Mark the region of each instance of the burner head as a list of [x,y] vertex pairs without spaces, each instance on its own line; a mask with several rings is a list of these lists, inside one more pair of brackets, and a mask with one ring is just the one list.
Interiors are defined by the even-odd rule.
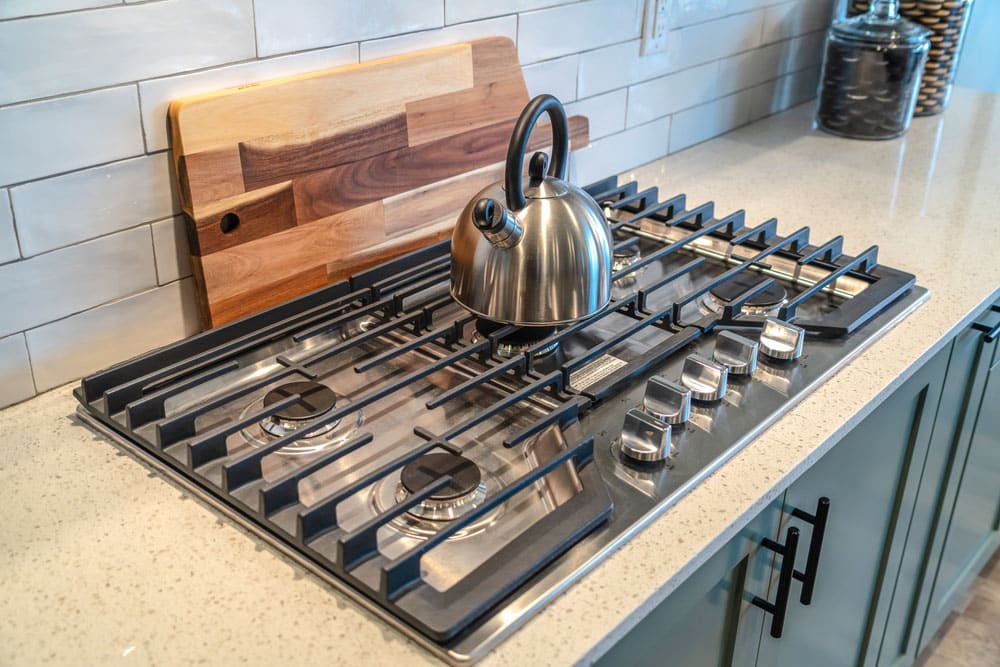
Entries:
[[462,456],[445,452],[435,452],[426,454],[404,466],[401,472],[400,481],[404,489],[412,495],[434,481],[446,475],[453,479],[448,485],[431,496],[429,500],[442,501],[449,501],[462,498],[476,492],[482,483],[482,474],[478,466],[470,460]]
[[263,403],[265,408],[296,394],[300,396],[299,400],[289,406],[274,414],[274,418],[285,421],[307,421],[315,418],[333,409],[336,404],[336,395],[328,386],[312,381],[299,381],[286,383],[271,390],[264,396]]
[[[497,352],[500,356],[509,358],[521,354],[530,347],[549,337],[558,329],[554,326],[536,326],[534,327],[523,327],[511,334],[500,339],[497,345]],[[476,332],[473,337],[473,343],[481,340],[509,325],[482,318],[477,318],[475,325]],[[538,357],[546,356],[558,347],[558,343],[554,343],[550,346],[538,352]]]
[[[615,250],[613,256],[612,273],[616,274],[632,266],[637,263],[643,258],[638,244],[633,245],[624,247]],[[614,282],[614,285],[618,287],[628,287],[637,283],[637,274],[643,270],[639,269],[625,275]]]
[[[719,309],[729,304],[745,292],[768,279],[759,275],[741,272],[729,280],[717,286],[710,291],[710,298]],[[775,281],[765,289],[749,299],[743,305],[743,311],[750,314],[770,314],[780,308],[785,302],[787,298],[787,292],[783,286]]]

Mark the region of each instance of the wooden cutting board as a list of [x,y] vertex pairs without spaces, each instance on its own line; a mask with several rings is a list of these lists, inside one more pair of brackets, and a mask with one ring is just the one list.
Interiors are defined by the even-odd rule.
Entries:
[[[479,189],[502,178],[502,165],[514,122],[529,98],[513,42],[505,38],[490,38],[175,100],[169,110],[173,158],[180,187],[204,325],[216,326],[325,285],[383,261],[449,237],[458,212]],[[570,118],[572,147],[587,145],[587,118]],[[528,146],[533,150],[551,143],[549,126],[539,123]]]

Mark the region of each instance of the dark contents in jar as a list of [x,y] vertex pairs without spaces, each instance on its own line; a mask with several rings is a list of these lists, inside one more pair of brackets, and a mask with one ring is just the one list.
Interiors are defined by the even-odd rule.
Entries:
[[911,115],[926,50],[855,45],[831,38],[828,42],[817,116],[817,121],[822,128],[839,135],[874,139],[895,137],[906,131]]

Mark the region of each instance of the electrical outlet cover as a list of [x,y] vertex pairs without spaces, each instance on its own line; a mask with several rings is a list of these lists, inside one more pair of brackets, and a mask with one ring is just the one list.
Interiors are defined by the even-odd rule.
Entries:
[[667,47],[670,18],[670,0],[645,0],[644,15],[641,48],[641,54],[645,55],[665,51]]

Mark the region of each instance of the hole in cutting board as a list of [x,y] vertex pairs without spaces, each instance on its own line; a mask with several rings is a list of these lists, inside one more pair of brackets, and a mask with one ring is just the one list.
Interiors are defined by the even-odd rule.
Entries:
[[240,219],[237,214],[230,212],[221,217],[220,228],[223,233],[226,234],[230,233],[236,230],[240,223]]

